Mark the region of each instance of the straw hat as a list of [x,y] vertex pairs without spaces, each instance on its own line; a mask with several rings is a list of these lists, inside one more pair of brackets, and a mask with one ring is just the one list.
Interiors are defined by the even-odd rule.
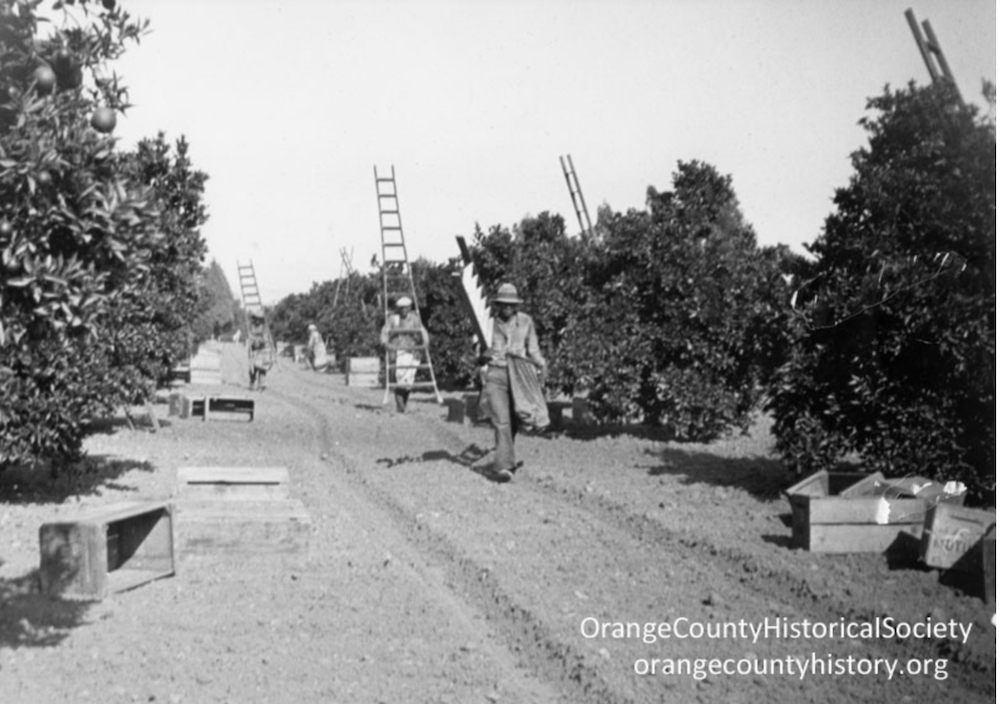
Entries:
[[509,283],[505,283],[500,286],[497,294],[493,301],[495,303],[519,304],[524,302],[518,295],[516,287]]

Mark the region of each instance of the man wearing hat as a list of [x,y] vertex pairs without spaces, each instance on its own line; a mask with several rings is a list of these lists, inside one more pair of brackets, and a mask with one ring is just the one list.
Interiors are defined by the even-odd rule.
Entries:
[[[547,365],[540,351],[537,334],[532,318],[517,309],[523,302],[513,284],[501,284],[493,301],[494,317],[491,349],[482,357],[487,366],[484,393],[491,421],[495,429],[496,451],[493,471],[499,481],[509,481],[521,463],[515,461],[514,438],[527,416],[523,409],[516,407],[515,398],[523,399],[525,386],[532,386],[536,402],[541,396],[541,386],[546,375]],[[540,413],[545,416],[539,425],[547,425],[548,421],[543,398]]]
[[[404,412],[410,393],[410,387],[414,382],[421,357],[418,353],[419,348],[428,344],[429,336],[420,319],[419,314],[415,311],[413,302],[408,296],[403,296],[396,300],[396,313],[387,320],[381,331],[381,343],[395,352],[396,378],[396,387],[394,391],[397,412]],[[407,331],[390,333],[394,330]]]

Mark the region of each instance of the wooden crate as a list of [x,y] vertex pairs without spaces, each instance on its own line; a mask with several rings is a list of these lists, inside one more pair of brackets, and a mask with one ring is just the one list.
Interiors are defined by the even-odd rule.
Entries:
[[349,371],[346,376],[346,385],[352,387],[375,387],[380,386],[380,373],[358,372],[351,372]]
[[872,473],[858,472],[831,472],[824,470],[811,475],[784,491],[787,496],[805,496],[828,497],[844,495],[849,496],[856,495],[864,491],[878,481],[884,480],[884,476],[879,472]]
[[347,369],[348,373],[357,373],[359,374],[370,373],[379,374],[381,367],[381,360],[377,357],[353,357],[348,359]]
[[571,405],[573,423],[592,424],[595,422],[594,417],[587,399],[580,397],[573,397]]
[[466,420],[465,403],[463,399],[459,398],[448,398],[444,400],[448,411],[446,422],[464,424]]
[[263,501],[241,500],[187,500],[178,502],[178,519],[177,523],[178,549],[182,558],[202,556],[276,556],[299,560],[307,557],[312,529],[310,515],[299,500],[273,499]]
[[181,415],[184,399],[184,395],[178,392],[173,392],[169,394],[168,401],[168,416],[172,417]]
[[284,467],[228,467],[209,466],[205,467],[178,467],[175,494],[179,500],[283,500],[289,498],[289,476],[288,469]]
[[180,400],[179,416],[182,418],[199,417],[204,421],[214,418],[228,418],[235,414],[247,416],[248,422],[253,421],[255,413],[255,399],[240,397],[208,396],[188,397],[184,396]]
[[223,397],[208,397],[204,415],[205,420],[219,415],[228,416],[235,414],[243,414],[247,415],[249,421],[254,421],[255,403],[254,399],[239,397]]
[[824,470],[807,477],[786,491],[792,511],[792,546],[816,552],[838,552],[871,551],[873,542],[878,546],[897,537],[899,529],[890,524],[879,526],[874,521],[877,502],[867,498],[852,506],[844,503],[847,499],[860,494],[885,477],[880,473],[832,472]]
[[793,530],[793,546],[816,552],[842,553],[859,552],[883,552],[892,549],[917,558],[926,514],[936,501],[964,501],[964,495],[945,496],[941,485],[919,477],[900,480],[888,480],[879,472],[870,474],[849,472],[840,473],[823,471],[810,476],[786,491],[792,508]]
[[189,364],[185,363],[175,367],[170,370],[168,378],[169,382],[176,382],[190,384],[191,382],[191,369]]
[[561,430],[564,426],[564,422],[563,409],[565,404],[557,402],[548,402],[547,405],[548,414],[550,421],[550,428],[553,430]]
[[924,563],[930,567],[957,570],[962,572],[977,573],[983,570],[982,547],[981,542],[984,535],[996,521],[996,514],[992,511],[967,508],[963,506],[945,503],[939,503],[927,514],[921,543],[921,557]]
[[47,523],[41,526],[39,536],[41,556],[40,575],[42,590],[49,595],[80,599],[102,599],[112,593],[127,590],[156,579],[174,574],[174,508],[172,503],[127,502],[106,507],[68,519]]

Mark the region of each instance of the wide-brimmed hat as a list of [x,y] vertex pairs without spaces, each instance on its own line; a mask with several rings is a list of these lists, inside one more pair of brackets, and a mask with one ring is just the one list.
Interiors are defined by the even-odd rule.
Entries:
[[405,307],[413,307],[413,302],[408,296],[404,296],[397,299],[396,303],[396,307],[400,308]]
[[517,290],[515,286],[506,282],[500,286],[496,296],[493,300],[494,303],[499,303],[518,304],[523,303],[523,299],[519,298]]

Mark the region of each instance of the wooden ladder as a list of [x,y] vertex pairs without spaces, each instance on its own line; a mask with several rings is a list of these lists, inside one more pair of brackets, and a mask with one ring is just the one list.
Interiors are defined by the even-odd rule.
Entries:
[[576,213],[579,224],[582,232],[589,236],[593,236],[593,230],[591,222],[571,157],[568,154],[565,158],[560,155],[560,161],[562,168]]
[[252,260],[245,264],[237,263],[239,280],[244,313],[244,332],[248,354],[248,357],[252,358],[252,351],[250,343],[250,312],[258,312],[264,318],[264,331],[265,339],[272,356],[276,358],[276,346],[273,339],[263,304],[261,299]]
[[[419,317],[420,311],[411,269],[408,259],[400,213],[394,167],[392,165],[389,177],[380,177],[377,166],[374,170],[382,249],[382,302],[386,321],[388,321],[398,299],[407,295],[413,302],[413,308]],[[411,389],[421,388],[433,390],[438,403],[444,403],[437,385],[429,347],[418,330],[389,327],[389,343],[385,350],[385,390],[383,404],[387,403],[391,392],[396,388]],[[424,357],[417,364],[397,365],[391,338],[400,335],[419,337],[421,342],[404,348]],[[415,380],[413,384],[402,384],[396,382],[396,371],[403,369],[416,369],[418,374],[422,371],[427,372],[430,381]]]

